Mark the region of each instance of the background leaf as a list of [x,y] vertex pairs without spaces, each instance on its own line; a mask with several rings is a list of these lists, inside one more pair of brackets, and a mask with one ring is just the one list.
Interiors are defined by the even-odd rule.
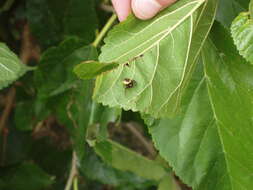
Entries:
[[169,162],[176,174],[185,183],[190,186],[195,190],[207,190],[218,189],[220,190],[231,189],[231,186],[228,175],[228,171],[226,167],[225,160],[220,140],[218,135],[217,128],[209,99],[205,82],[205,79],[201,79],[198,86],[193,93],[193,97],[189,101],[184,113],[174,119],[164,119],[155,121],[149,128],[156,147],[159,151],[162,157]]
[[83,41],[76,38],[70,38],[61,43],[58,47],[53,47],[49,49],[43,54],[37,70],[35,73],[35,82],[37,86],[38,90],[38,95],[40,98],[44,98],[57,95],[62,93],[74,87],[78,82],[78,78],[74,75],[73,70],[74,66],[78,64],[83,61],[93,59],[97,57],[96,49],[91,46],[85,46]]
[[[236,49],[227,31],[219,25],[216,24],[212,32],[212,42],[208,41],[203,50],[203,59],[205,67],[205,74],[202,81],[193,93],[193,97],[188,100],[189,104],[185,108],[183,114],[174,119],[158,120],[152,124],[152,120],[149,120],[150,132],[157,148],[162,156],[168,161],[180,178],[194,189],[208,190],[215,189],[249,189],[252,185],[251,173],[253,170],[250,164],[252,157],[250,145],[253,143],[250,131],[251,131],[253,126],[251,118],[253,112],[251,103],[252,97],[252,87],[251,80],[252,66],[248,65],[237,53]],[[208,87],[208,94],[207,92],[206,83]],[[244,73],[242,78],[240,73]]]
[[59,0],[26,0],[27,18],[29,22],[31,29],[33,33],[39,41],[41,45],[45,48],[49,47],[51,45],[55,45],[67,37],[72,36],[78,37],[82,39],[86,43],[91,43],[95,36],[95,31],[97,27],[97,19],[95,10],[94,5],[95,4],[93,0],[67,0],[63,1]]
[[[244,60],[236,53],[236,49],[233,45],[232,40],[227,32],[221,28],[217,27],[214,29],[213,44],[209,43],[205,46],[203,53],[203,57],[205,68],[205,72],[208,80],[207,81],[211,102],[217,123],[219,134],[225,154],[227,169],[228,167],[232,187],[235,189],[250,189],[253,184],[252,176],[253,166],[251,163],[253,159],[252,149],[250,148],[253,143],[253,139],[251,134],[253,123],[251,118],[253,113],[252,106],[253,91],[252,78],[253,67],[245,63],[243,65]],[[221,33],[223,37],[223,43],[219,39]],[[227,111],[223,111],[225,107]]]
[[234,20],[231,27],[231,31],[234,42],[241,55],[248,61],[251,63],[253,63],[253,18],[251,18],[249,13],[245,12],[243,12]]
[[154,161],[148,159],[132,151],[131,151],[117,143],[110,140],[106,140],[108,141],[99,142],[96,144],[95,149],[96,153],[104,160],[115,168],[125,171],[130,171],[142,177],[153,180],[159,180],[166,174],[166,170],[160,165]]
[[0,90],[5,87],[7,86],[16,80],[28,71],[31,70],[33,69],[29,67],[21,63],[21,62],[17,56],[3,43],[0,43]]
[[10,188],[18,190],[28,190],[26,189],[33,190],[37,190],[45,188],[52,184],[54,181],[54,177],[51,176],[46,173],[40,168],[36,165],[29,163],[24,163],[18,167],[14,174],[11,178],[7,180],[7,187]]
[[223,0],[219,1],[219,4],[216,17],[216,20],[220,22],[224,27],[229,28],[230,28],[232,21],[237,17],[240,12],[245,11],[247,10],[248,6],[249,0]]
[[116,169],[102,161],[92,150],[88,149],[88,154],[82,162],[81,165],[81,172],[84,173],[87,178],[102,182],[104,184],[109,184],[114,186],[115,187],[128,187],[131,189],[136,189],[134,188],[141,189],[147,187],[153,184],[151,181],[140,177],[130,172],[126,172]]

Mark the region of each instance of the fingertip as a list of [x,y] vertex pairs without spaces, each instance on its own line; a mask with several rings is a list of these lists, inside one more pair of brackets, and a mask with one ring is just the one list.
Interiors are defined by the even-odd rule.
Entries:
[[135,16],[139,18],[140,19],[145,20],[149,19],[153,17],[159,12],[170,5],[177,1],[178,0],[132,0],[132,4],[131,4],[133,12],[134,12]]
[[119,21],[123,21],[127,18],[131,11],[131,1],[129,0],[112,0],[113,5],[119,20]]
[[138,19],[146,20],[152,18],[154,16],[161,10],[162,6],[155,0],[132,0],[132,9],[136,17],[140,18]]

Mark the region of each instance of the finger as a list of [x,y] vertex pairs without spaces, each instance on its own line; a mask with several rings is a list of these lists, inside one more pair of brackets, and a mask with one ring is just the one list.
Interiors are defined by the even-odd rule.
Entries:
[[132,9],[134,13],[136,16],[137,17],[144,20],[151,18],[156,15],[159,11],[173,3],[178,0],[132,0]]
[[130,13],[131,11],[131,0],[112,0],[113,5],[116,12],[120,21],[121,21],[125,20]]

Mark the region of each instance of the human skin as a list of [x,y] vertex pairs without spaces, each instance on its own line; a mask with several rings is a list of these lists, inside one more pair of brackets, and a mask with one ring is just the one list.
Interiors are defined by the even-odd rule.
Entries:
[[124,21],[131,12],[133,12],[137,18],[138,17],[140,19],[145,20],[149,19],[155,16],[158,12],[167,7],[173,3],[177,1],[178,0],[112,0],[113,5],[120,21]]

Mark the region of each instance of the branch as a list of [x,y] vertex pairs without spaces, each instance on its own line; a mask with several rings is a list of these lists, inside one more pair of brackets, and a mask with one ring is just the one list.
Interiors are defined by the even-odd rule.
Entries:
[[153,159],[157,154],[157,153],[154,148],[152,144],[134,127],[133,123],[126,123],[125,126],[135,137],[139,139],[139,140],[143,145],[152,157]]
[[12,87],[9,91],[6,98],[6,105],[3,111],[2,118],[1,116],[0,123],[0,133],[2,134],[3,138],[2,147],[2,151],[1,155],[2,155],[1,159],[1,163],[0,165],[3,166],[5,161],[6,149],[7,143],[8,129],[6,128],[6,124],[8,120],[10,114],[14,105],[15,95],[16,97],[16,91],[14,87]]
[[33,59],[38,61],[40,58],[40,50],[39,46],[35,43],[35,41],[32,36],[30,31],[29,26],[28,24],[25,24],[23,29],[22,38],[22,43],[20,55],[20,58],[24,64],[26,64],[31,60]]
[[113,14],[107,22],[101,31],[98,35],[95,40],[92,44],[94,47],[97,47],[103,39],[106,34],[108,31],[112,26],[116,20],[117,18],[116,14]]
[[14,87],[12,87],[9,91],[6,97],[6,102],[5,106],[6,105],[3,112],[0,122],[0,130],[2,133],[6,125],[7,119],[8,121],[9,116],[14,104],[15,94],[16,96],[16,91]]
[[[77,164],[77,157],[75,152],[73,152],[72,160],[71,171],[70,169],[69,179],[68,177],[67,183],[64,190],[71,190],[72,185],[74,180],[75,180],[78,175]],[[77,186],[76,183],[75,181],[75,186]]]

